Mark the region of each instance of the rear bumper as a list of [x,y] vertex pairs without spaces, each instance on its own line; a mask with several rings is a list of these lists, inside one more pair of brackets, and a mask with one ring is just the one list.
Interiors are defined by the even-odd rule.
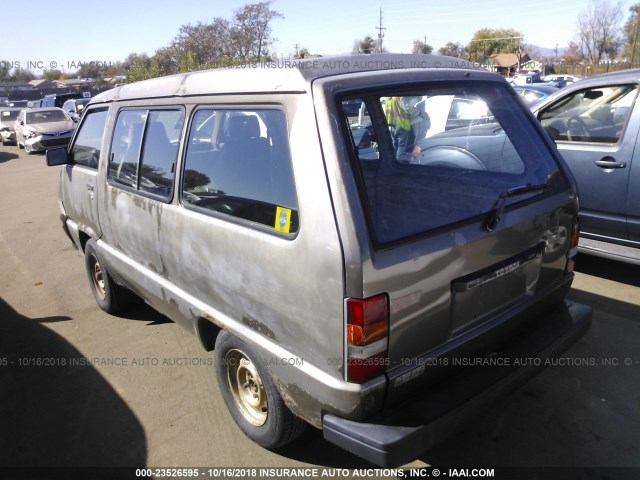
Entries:
[[[352,421],[326,413],[322,420],[325,439],[375,464],[382,466],[396,466],[409,462],[434,445],[460,430],[478,414],[506,395],[524,384],[544,367],[548,359],[557,358],[588,331],[591,321],[592,307],[565,301],[553,312],[543,328],[500,353],[504,366],[475,369],[474,374],[459,377],[419,396],[420,400],[400,405],[365,422]],[[429,418],[429,412],[441,409],[443,403],[458,405],[436,418]]]

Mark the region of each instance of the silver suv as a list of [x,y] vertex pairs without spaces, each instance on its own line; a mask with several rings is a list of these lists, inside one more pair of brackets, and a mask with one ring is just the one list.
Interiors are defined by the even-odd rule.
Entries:
[[189,73],[126,85],[96,96],[87,107],[69,148],[47,151],[48,165],[64,165],[60,179],[60,209],[65,232],[85,258],[90,286],[99,306],[109,313],[124,308],[128,289],[197,335],[206,350],[215,350],[217,376],[224,399],[236,423],[248,436],[266,448],[277,448],[297,438],[306,423],[323,430],[325,438],[379,465],[395,465],[411,460],[435,442],[456,431],[480,410],[523,383],[544,365],[543,359],[559,355],[590,328],[591,308],[563,300],[571,285],[579,230],[576,187],[553,143],[500,76],[478,70],[457,59],[427,56],[365,55]]
[[640,88],[640,68],[601,75],[582,80],[562,89],[532,108],[545,129],[556,142],[559,149],[577,181],[580,194],[582,229],[579,248],[582,252],[640,265],[640,161],[638,157],[638,133],[640,129],[640,103],[637,99]]

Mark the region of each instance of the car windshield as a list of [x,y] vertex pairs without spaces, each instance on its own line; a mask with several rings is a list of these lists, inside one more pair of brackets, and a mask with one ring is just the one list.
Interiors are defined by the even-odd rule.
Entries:
[[29,124],[33,124],[53,122],[70,120],[62,110],[44,110],[40,111],[27,112],[26,117],[26,122]]
[[5,110],[0,112],[0,121],[3,122],[7,121],[16,120],[19,114],[19,110]]
[[[431,231],[459,222],[484,217],[495,208],[499,198],[505,197],[503,203],[517,203],[550,190],[546,188],[531,189],[522,187],[554,185],[565,181],[557,175],[558,169],[555,159],[521,109],[516,108],[509,92],[510,86],[489,86],[462,84],[448,86],[384,92],[340,99],[349,141],[352,146],[356,179],[360,178],[361,194],[375,242],[380,245]],[[516,189],[525,195],[507,196],[503,194]],[[367,108],[352,108],[358,101]]]
[[82,99],[80,100],[76,100],[76,108],[78,113],[80,113],[90,101],[89,99]]

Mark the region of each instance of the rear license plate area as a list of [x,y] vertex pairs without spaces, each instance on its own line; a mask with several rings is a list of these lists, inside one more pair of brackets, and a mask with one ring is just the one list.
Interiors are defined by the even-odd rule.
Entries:
[[534,294],[540,273],[544,244],[539,244],[533,248],[515,256],[474,273],[454,280],[451,285],[452,291],[452,332],[454,336],[482,321],[487,315],[509,307]]

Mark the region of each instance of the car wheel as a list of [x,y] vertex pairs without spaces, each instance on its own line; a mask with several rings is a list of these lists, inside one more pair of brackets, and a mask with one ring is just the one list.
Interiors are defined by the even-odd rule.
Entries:
[[218,336],[215,347],[217,379],[225,402],[235,422],[248,437],[260,445],[268,449],[276,449],[296,439],[306,429],[306,422],[296,416],[288,409],[260,359],[245,342],[222,330]]
[[86,268],[91,289],[95,299],[99,307],[106,312],[112,314],[120,311],[124,303],[125,289],[115,283],[108,272],[104,263],[98,251],[97,244],[94,239],[89,239],[85,246],[85,260]]

